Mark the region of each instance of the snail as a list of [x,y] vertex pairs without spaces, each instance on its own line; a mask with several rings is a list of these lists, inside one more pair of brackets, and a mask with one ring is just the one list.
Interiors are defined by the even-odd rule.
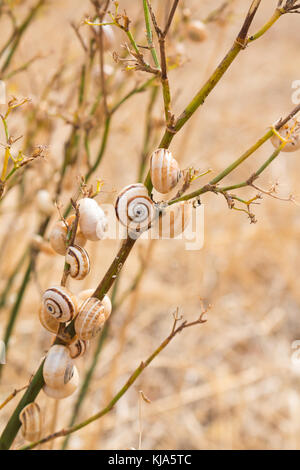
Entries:
[[154,188],[160,193],[165,194],[171,191],[177,184],[181,176],[181,172],[178,164],[176,160],[172,155],[171,151],[164,149],[160,148],[152,153],[150,161],[150,168],[151,180]]
[[155,211],[153,201],[149,198],[147,189],[143,184],[137,183],[125,187],[119,194],[115,205],[116,215],[119,221],[126,227],[131,230],[139,232],[143,230],[148,229],[154,216]]
[[165,239],[174,238],[180,235],[186,229],[190,222],[192,213],[192,205],[187,202],[182,202],[169,206],[161,213],[153,227],[153,229],[157,235],[158,232],[159,238]]
[[54,205],[50,195],[48,191],[44,189],[40,189],[37,193],[36,197],[38,208],[42,213],[48,216],[49,216],[53,213],[54,209]]
[[[112,310],[112,306],[111,301],[108,295],[105,295],[103,299],[101,301],[104,307],[104,314],[106,320],[110,315]],[[87,298],[91,297],[95,290],[96,289],[87,289],[80,292],[77,297],[79,302],[80,300],[81,302],[85,301]]]
[[47,313],[51,315],[60,322],[67,322],[72,320],[75,315],[77,311],[77,299],[69,290],[64,287],[60,286],[54,286],[47,289],[44,293],[42,299],[43,306]]
[[283,126],[272,136],[271,141],[274,147],[277,148],[282,144],[282,140],[279,138],[278,134],[284,139],[288,140],[288,143],[280,150],[283,152],[294,152],[300,148],[300,123],[297,119],[293,119],[288,123]]
[[85,300],[79,309],[78,314],[75,320],[75,331],[79,339],[84,340],[89,340],[93,338],[102,328],[106,320],[105,315],[105,311],[104,306],[101,301],[94,297],[90,297]]
[[106,216],[104,212],[95,200],[90,198],[83,198],[78,202],[79,216],[79,222],[80,228],[83,234],[87,239],[92,241],[96,241],[103,238],[107,229],[107,220]]
[[[67,226],[70,228],[76,216],[72,215],[66,219],[66,224],[62,221],[58,221],[54,226],[50,234],[49,239],[51,246],[55,252],[59,254],[65,256],[67,249],[67,236],[68,230]],[[87,240],[86,238],[80,230],[77,230],[75,241],[76,245],[84,246]]]
[[201,42],[206,40],[208,35],[207,28],[205,24],[202,21],[198,20],[193,20],[188,22],[186,29],[187,34],[189,39],[195,42]]
[[43,368],[43,374],[44,380],[47,385],[52,388],[59,388],[64,386],[71,380],[74,373],[74,365],[69,352],[68,348],[62,345],[53,345],[50,349],[46,357]]
[[70,357],[73,359],[80,357],[84,355],[87,349],[88,345],[88,341],[85,341],[78,339],[77,340],[68,345],[69,353],[70,353]]
[[40,322],[44,328],[52,333],[57,334],[59,327],[59,321],[45,309],[43,305],[42,305],[39,310],[39,316]]
[[53,388],[46,384],[44,384],[43,389],[44,393],[49,397],[56,399],[62,399],[67,397],[73,394],[77,388],[78,386],[79,381],[79,377],[78,372],[76,366],[74,366],[73,369],[73,375],[69,382],[66,384],[58,388]]
[[22,409],[19,415],[19,419],[21,423],[21,431],[23,436],[25,440],[32,442],[40,439],[42,428],[42,417],[40,408],[38,404],[34,402],[31,402]]
[[70,273],[71,277],[80,280],[84,279],[88,275],[90,271],[90,262],[88,254],[86,250],[78,245],[68,247],[66,255],[65,260],[70,266]]

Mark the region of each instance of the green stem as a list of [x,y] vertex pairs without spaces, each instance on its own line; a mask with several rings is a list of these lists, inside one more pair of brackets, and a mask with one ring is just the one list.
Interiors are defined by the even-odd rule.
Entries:
[[270,29],[273,25],[284,13],[284,11],[280,9],[276,9],[273,15],[270,19],[257,33],[253,35],[248,38],[248,43],[250,43],[258,39]]
[[147,0],[143,0],[143,4],[145,21],[148,45],[153,59],[154,63],[158,70],[161,70],[157,55],[156,50],[153,43],[153,37],[151,27],[150,18],[150,14],[147,2]]

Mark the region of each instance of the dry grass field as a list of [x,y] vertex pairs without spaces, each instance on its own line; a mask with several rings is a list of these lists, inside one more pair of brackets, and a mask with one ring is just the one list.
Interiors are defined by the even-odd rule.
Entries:
[[[299,195],[300,150],[293,153],[281,153],[255,183],[265,191],[278,182],[276,198],[265,194],[250,207],[258,222],[251,224],[246,212],[230,210],[224,197],[210,192],[200,197],[204,208],[204,244],[202,250],[188,251],[181,240],[138,240],[119,278],[116,300],[125,298],[112,314],[108,333],[76,422],[84,420],[105,406],[123,385],[140,362],[148,357],[170,332],[173,321],[172,314],[178,307],[185,320],[193,321],[200,315],[202,298],[206,306],[211,305],[207,323],[184,330],[155,359],[108,414],[70,436],[68,449],[300,449],[300,365],[293,361],[293,341],[300,339],[300,291],[298,279],[300,227]],[[36,146],[45,146],[45,156],[19,170],[15,184],[4,196],[0,206],[0,296],[45,217],[39,206],[38,190],[46,189],[53,199],[73,121],[77,119],[79,140],[76,161],[67,168],[59,200],[62,210],[77,193],[79,178],[86,173],[87,154],[84,142],[84,123],[100,85],[100,71],[98,54],[89,72],[90,85],[81,105],[76,104],[82,66],[87,59],[72,25],[93,14],[93,7],[88,0],[49,0],[41,7],[23,35],[9,66],[1,76],[6,85],[7,97],[29,97],[31,101],[12,111],[8,119],[10,136],[22,138],[12,147],[30,156]],[[259,39],[242,51],[202,106],[174,138],[170,147],[183,169],[192,166],[202,171],[212,170],[192,184],[193,191],[207,183],[258,140],[275,121],[292,111],[292,81],[300,80],[299,59],[299,14],[285,14]],[[183,7],[190,9],[194,18],[203,20],[224,2],[217,0],[181,0],[166,43],[170,67],[169,76],[174,114],[179,115],[230,48],[246,16],[251,1],[232,0],[218,20],[207,23],[208,38],[201,43],[188,40],[181,20]],[[0,383],[0,404],[13,391],[27,385],[54,338],[40,325],[38,314],[42,291],[60,282],[65,258],[40,251],[15,322]],[[134,95],[114,113],[103,160],[89,181],[95,187],[97,178],[104,182],[97,199],[98,203],[113,203],[119,190],[138,179],[151,90]],[[107,82],[107,105],[112,106],[136,85],[151,77],[145,72],[125,71],[122,62],[114,63],[112,52],[125,56],[126,35],[116,28],[113,46],[104,54],[105,64],[114,72]],[[85,280],[68,282],[74,292],[96,287],[116,254],[119,240],[103,240],[86,244],[92,266],[91,272]],[[58,403],[41,392],[36,399],[44,414],[43,437],[68,425],[79,392]],[[268,141],[224,180],[224,185],[236,184],[248,178],[275,150]],[[27,257],[19,267],[0,311],[0,340],[3,336],[20,289],[28,262]],[[142,0],[120,0],[120,11],[125,9],[140,44],[146,44]],[[164,109],[160,89],[152,111],[151,134],[148,155],[156,148],[164,131]],[[91,159],[95,159],[100,145],[105,117],[103,102],[100,98],[90,136]],[[249,32],[255,32],[272,16],[277,0],[262,1]],[[12,1],[3,3],[12,8],[18,25],[26,16],[35,1]],[[86,354],[76,362],[81,385],[98,343],[96,338]],[[23,391],[0,410],[0,430],[4,428]],[[12,20],[4,9],[1,13],[1,49],[10,35]],[[160,21],[164,20],[166,7],[173,2],[153,0],[153,7]],[[233,193],[244,199],[255,196],[260,191],[245,187]],[[45,235],[45,242],[59,214],[54,206]],[[61,449],[63,438],[41,445],[42,449]],[[81,25],[80,32],[86,42],[91,36],[91,26]],[[18,433],[12,448],[24,446],[24,438]],[[11,73],[33,59],[23,72]],[[131,285],[140,272],[142,276],[134,289]],[[5,134],[2,128],[0,142],[5,144]],[[294,194],[295,202],[277,199],[288,199]],[[151,403],[142,399],[141,390]],[[0,108],[2,115],[7,107],[3,104]]]

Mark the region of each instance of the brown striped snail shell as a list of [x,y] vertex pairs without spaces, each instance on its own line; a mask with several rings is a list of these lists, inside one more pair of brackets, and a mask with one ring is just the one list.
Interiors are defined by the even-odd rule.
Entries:
[[[110,315],[112,310],[112,306],[111,301],[108,295],[105,295],[103,299],[101,301],[104,307],[104,314],[106,320]],[[80,292],[77,297],[79,302],[84,302],[87,298],[92,297],[93,293],[94,293],[95,289],[87,289]]]
[[67,250],[65,261],[70,265],[70,274],[74,279],[81,280],[85,278],[89,274],[90,270],[90,262],[88,254],[86,250],[78,245],[73,245],[75,246],[70,246]]
[[[67,235],[68,229],[66,225],[63,221],[58,221],[54,226],[50,234],[49,239],[50,244],[54,251],[59,254],[65,256],[67,249]],[[80,246],[84,246],[87,240],[86,238],[80,230],[77,230],[75,241],[76,244]],[[66,222],[69,228],[70,228],[75,218],[75,215],[72,215],[66,219]]]
[[49,314],[47,310],[45,309],[43,305],[42,305],[39,310],[39,316],[40,322],[44,328],[52,333],[56,334],[58,332],[59,326],[59,322],[53,315]]
[[40,408],[38,404],[33,401],[23,408],[19,415],[19,419],[21,423],[21,431],[23,436],[25,440],[32,442],[40,439],[42,428],[42,416]]
[[190,222],[192,213],[192,205],[187,202],[181,202],[170,206],[166,208],[158,218],[153,229],[158,231],[159,237],[163,239],[175,238],[181,234],[186,229]]
[[[300,148],[300,122],[296,119],[292,119],[292,120],[280,128],[277,132],[284,138],[290,141],[280,150],[283,152],[294,152]],[[277,149],[282,143],[278,136],[274,134],[271,139],[272,144]]]
[[83,198],[78,202],[79,218],[79,223],[81,231],[88,240],[95,241],[99,240],[103,238],[107,229],[107,219],[105,213],[95,200],[91,198]]
[[67,347],[62,345],[53,345],[50,349],[46,357],[43,368],[43,374],[44,380],[47,385],[52,388],[59,388],[67,384],[71,379],[73,375],[74,371],[74,365]]
[[75,331],[79,339],[84,340],[89,340],[96,336],[97,334],[102,328],[105,322],[105,314],[104,307],[101,301],[94,297],[91,297],[86,300],[82,304],[79,309],[78,314],[75,320]]
[[76,314],[77,310],[77,300],[75,296],[66,288],[61,286],[54,286],[47,289],[44,293],[42,299],[43,306],[46,311],[60,322],[66,322],[71,321]]
[[55,399],[62,399],[68,397],[74,393],[78,387],[79,381],[79,377],[78,372],[76,366],[74,366],[73,371],[73,375],[72,377],[68,383],[58,388],[53,388],[46,384],[44,384],[43,389],[44,393],[49,397]]
[[80,357],[84,355],[88,347],[88,341],[85,341],[78,339],[77,340],[69,344],[68,347],[70,355],[71,358],[74,359]]
[[181,172],[178,164],[175,158],[173,157],[171,152],[167,149],[159,148],[152,153],[150,161],[150,171],[151,179],[154,189],[163,194],[170,192],[177,184],[181,176]]
[[139,232],[148,229],[155,214],[155,209],[153,201],[149,198],[147,189],[142,183],[137,183],[126,186],[119,194],[115,205],[116,215],[121,224],[130,230]]

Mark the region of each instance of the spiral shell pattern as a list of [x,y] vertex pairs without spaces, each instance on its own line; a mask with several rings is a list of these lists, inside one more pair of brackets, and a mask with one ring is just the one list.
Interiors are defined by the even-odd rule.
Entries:
[[85,341],[78,339],[72,343],[68,345],[69,353],[70,353],[70,357],[73,359],[80,357],[84,355],[87,349],[88,345],[88,341]]
[[60,322],[67,322],[72,320],[76,313],[77,309],[77,302],[76,298],[69,290],[64,287],[58,286],[54,286],[47,289],[44,293],[42,298],[43,306],[47,313],[51,315],[55,318]]
[[90,262],[88,254],[86,250],[79,246],[75,245],[68,248],[65,260],[70,266],[70,276],[78,280],[82,280],[89,274],[90,270]]
[[86,300],[82,304],[79,309],[78,314],[75,320],[75,330],[77,335],[79,339],[84,340],[89,340],[93,338],[102,328],[105,322],[105,311],[103,303],[95,297],[91,297]]
[[72,379],[74,372],[74,365],[69,352],[68,348],[62,345],[53,345],[50,349],[46,357],[43,368],[43,374],[44,380],[47,385],[52,388],[58,388],[62,387],[68,383]]
[[33,401],[23,408],[19,415],[19,419],[22,425],[21,427],[21,431],[24,438],[25,439],[31,442],[38,440],[40,437],[42,429],[42,417],[40,408],[38,404]]
[[149,228],[150,225],[155,213],[153,201],[149,198],[147,189],[143,184],[137,183],[125,187],[118,196],[115,207],[117,217],[120,222],[131,231],[140,232]]
[[[294,152],[300,148],[300,123],[297,119],[293,119],[288,123],[281,127],[277,132],[284,138],[290,141],[282,148],[281,152]],[[271,139],[272,144],[277,149],[282,143],[278,136],[274,134]]]
[[44,328],[52,333],[56,334],[58,332],[59,326],[59,322],[53,315],[49,314],[47,310],[45,309],[43,305],[42,305],[39,310],[39,316],[40,322]]
[[154,188],[160,193],[165,194],[171,191],[177,184],[181,176],[181,172],[179,166],[177,162],[170,151],[165,149],[160,148],[152,153],[150,161],[150,170],[151,180]]

